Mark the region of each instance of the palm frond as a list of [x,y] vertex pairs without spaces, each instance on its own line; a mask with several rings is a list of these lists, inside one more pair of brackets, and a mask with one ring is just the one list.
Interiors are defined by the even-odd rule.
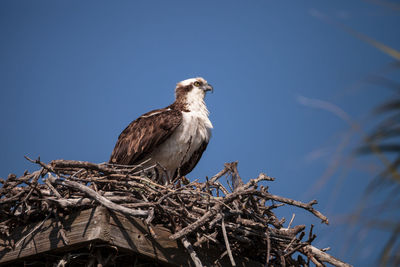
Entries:
[[393,143],[389,144],[378,144],[380,145],[374,144],[370,144],[359,148],[357,151],[358,154],[367,154],[379,152],[388,153],[400,153],[400,144],[396,143]]
[[400,111],[400,99],[396,99],[387,102],[375,109],[375,113],[379,114],[389,112]]
[[400,125],[395,125],[397,126],[390,127],[390,126],[383,128],[378,128],[377,130],[367,137],[366,141],[369,142],[373,142],[382,141],[391,138],[400,137]]
[[381,87],[392,89],[399,93],[400,93],[400,83],[397,82],[383,76],[379,75],[370,75],[365,79],[368,83],[377,85]]

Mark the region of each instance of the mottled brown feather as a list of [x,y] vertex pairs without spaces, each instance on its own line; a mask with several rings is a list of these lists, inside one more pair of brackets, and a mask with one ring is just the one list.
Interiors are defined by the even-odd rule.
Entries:
[[[112,153],[109,162],[114,164],[133,165],[147,156],[153,149],[161,144],[169,137],[170,137],[175,130],[182,122],[182,116],[181,111],[175,110],[171,105],[169,107],[148,112],[129,124],[119,136],[118,140]],[[150,114],[158,113],[154,115]]]

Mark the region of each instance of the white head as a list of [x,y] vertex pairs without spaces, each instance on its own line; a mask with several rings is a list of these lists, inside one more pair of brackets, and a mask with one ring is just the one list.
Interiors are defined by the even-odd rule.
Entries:
[[208,84],[206,80],[200,77],[196,77],[198,78],[193,78],[182,81],[177,84],[175,91],[176,102],[184,104],[189,110],[197,110],[205,108],[204,98],[207,91],[213,91],[213,87],[209,84]]

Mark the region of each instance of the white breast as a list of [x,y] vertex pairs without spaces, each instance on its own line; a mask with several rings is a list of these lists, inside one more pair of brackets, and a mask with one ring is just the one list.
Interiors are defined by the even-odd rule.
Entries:
[[150,157],[154,163],[158,162],[160,164],[167,170],[169,177],[172,177],[177,169],[190,159],[192,155],[200,146],[204,141],[208,142],[211,136],[212,125],[208,117],[208,111],[203,101],[203,104],[199,109],[195,109],[189,112],[182,112],[183,116],[182,121],[171,137],[166,140],[161,146],[152,153]]

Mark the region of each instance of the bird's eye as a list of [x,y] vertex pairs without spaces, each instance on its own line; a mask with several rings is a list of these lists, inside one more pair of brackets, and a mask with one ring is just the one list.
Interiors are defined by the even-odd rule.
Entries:
[[195,83],[194,81],[194,86],[198,87],[199,85],[200,87],[200,82],[196,81]]

